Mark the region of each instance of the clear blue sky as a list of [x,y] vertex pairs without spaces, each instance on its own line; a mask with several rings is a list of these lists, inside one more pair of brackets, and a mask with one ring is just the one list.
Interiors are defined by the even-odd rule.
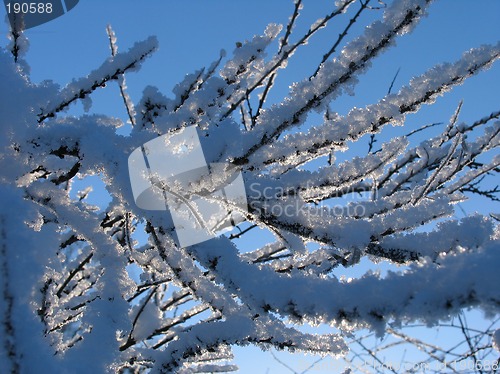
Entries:
[[[109,56],[109,45],[105,30],[107,24],[111,24],[116,33],[120,50],[125,50],[135,42],[156,34],[160,43],[160,50],[146,62],[141,71],[127,76],[128,91],[136,103],[145,85],[155,85],[168,96],[173,87],[184,75],[209,64],[219,56],[220,49],[224,48],[230,55],[237,41],[242,41],[262,32],[268,23],[286,23],[293,7],[292,1],[280,0],[189,0],[183,1],[163,0],[81,0],[79,5],[63,17],[27,31],[31,46],[27,57],[32,73],[31,78],[35,83],[49,78],[63,85],[71,80],[85,75]],[[332,106],[342,114],[354,106],[363,106],[379,99],[385,94],[395,72],[401,67],[394,89],[407,83],[411,77],[421,73],[438,62],[456,60],[464,50],[486,43],[495,43],[500,37],[500,0],[440,0],[431,6],[429,15],[412,34],[399,39],[398,44],[375,62],[372,69],[362,78],[353,97],[343,97]],[[465,100],[460,120],[471,122],[499,108],[500,63],[491,69],[469,80],[462,86],[438,100],[436,105],[424,108],[419,114],[408,118],[408,125],[415,126],[433,122],[448,121],[461,98]],[[277,88],[271,98],[276,101],[284,98],[290,83],[308,76],[315,68],[326,48],[336,39],[339,28],[323,29],[314,42],[299,52],[277,82]],[[269,354],[261,354],[257,348],[244,350],[236,349],[237,361],[243,373],[285,373],[289,372],[273,360]],[[126,115],[117,87],[110,87],[93,94],[93,111],[126,119]],[[324,15],[333,4],[332,0],[304,0],[305,5],[297,31],[298,36],[313,22]],[[292,366],[305,368],[305,362],[311,362],[314,358],[282,354],[278,356]],[[351,34],[356,35],[362,31],[361,26],[378,16],[378,11],[368,11]],[[480,201],[462,205],[468,214],[482,206]],[[8,35],[8,24],[0,24],[1,35]],[[7,45],[7,38],[2,38],[0,45]],[[73,111],[80,114],[81,108],[76,106]],[[6,10],[2,7],[0,12],[3,16]]]

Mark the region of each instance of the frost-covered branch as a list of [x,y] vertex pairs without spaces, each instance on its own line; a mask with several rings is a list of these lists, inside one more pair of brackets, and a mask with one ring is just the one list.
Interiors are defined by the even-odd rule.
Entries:
[[153,53],[157,48],[157,43],[156,38],[152,37],[143,42],[135,44],[128,52],[121,54],[117,54],[103,64],[96,70],[92,72],[86,77],[75,80],[69,84],[59,93],[57,102],[52,102],[38,114],[38,122],[40,123],[54,116],[66,108],[72,103],[80,99],[84,99],[90,94],[98,88],[104,87],[106,83],[112,80],[118,80],[126,71],[131,70],[138,69],[142,61]]
[[[403,14],[399,14],[394,18],[384,23],[378,22],[369,27],[364,35],[345,47],[341,58],[337,61],[333,61],[329,64],[324,64],[317,76],[312,79],[296,85],[291,93],[294,100],[287,101],[283,108],[279,108],[279,114],[277,108],[272,109],[261,117],[261,121],[267,124],[267,131],[259,127],[248,135],[252,138],[249,148],[239,157],[233,161],[237,164],[244,164],[248,162],[249,157],[262,147],[272,142],[285,130],[303,123],[308,112],[331,101],[333,96],[342,85],[348,85],[351,79],[369,65],[369,61],[390,45],[397,35],[408,31],[413,24],[424,14],[426,4],[413,4],[412,8],[407,8]],[[430,0],[425,2],[430,4]],[[296,94],[301,91],[301,95]]]
[[377,132],[384,126],[391,123],[402,123],[406,114],[416,111],[424,104],[432,104],[437,97],[457,85],[463,83],[465,79],[479,72],[483,68],[487,68],[500,57],[500,44],[493,46],[486,46],[472,50],[463,55],[462,59],[453,64],[437,66],[419,77],[412,80],[409,86],[405,86],[396,94],[388,95],[378,103],[362,109],[352,109],[346,117],[336,116],[323,124],[305,133],[296,133],[285,136],[281,141],[273,142],[272,151],[264,147],[250,158],[249,162],[253,165],[268,165],[276,163],[284,164],[295,164],[300,157],[304,157],[308,160],[318,157],[332,150],[341,150],[345,148],[348,141],[355,141],[366,133]]
[[[470,215],[456,219],[456,206],[472,194],[488,199],[493,210],[499,191],[494,180],[500,169],[500,112],[496,111],[472,123],[460,123],[461,103],[439,135],[417,139],[437,123],[404,130],[389,139],[377,136],[381,149],[367,154],[354,145],[365,135],[388,131],[389,124],[408,127],[404,117],[434,103],[437,97],[491,66],[500,57],[500,44],[482,46],[467,52],[455,63],[438,65],[373,104],[350,110],[344,117],[333,112],[335,98],[351,91],[373,60],[411,30],[426,13],[430,0],[396,0],[378,12],[384,19],[371,23],[357,39],[350,36],[372,1],[342,0],[299,35],[303,0],[296,0],[286,27],[270,24],[262,34],[238,44],[231,56],[222,51],[209,66],[186,75],[169,96],[153,86],[144,88],[142,99],[134,105],[126,90],[124,74],[137,70],[158,46],[153,37],[119,54],[113,29],[107,28],[111,55],[99,68],[61,89],[51,82],[33,83],[11,48],[0,50],[3,101],[0,143],[0,270],[1,368],[15,372],[33,371],[42,356],[47,372],[72,372],[78,359],[91,357],[86,370],[93,372],[145,372],[186,373],[235,371],[230,346],[251,344],[260,347],[344,357],[362,370],[359,360],[370,358],[381,364],[386,349],[409,343],[426,353],[421,362],[446,362],[446,356],[478,361],[493,348],[493,328],[472,330],[461,318],[454,329],[460,329],[468,351],[458,353],[410,336],[404,327],[417,321],[436,326],[472,307],[495,317],[500,309],[496,264],[500,261],[498,213]],[[162,210],[141,209],[136,203],[127,160],[135,149],[142,149],[146,164],[154,151],[144,144],[184,133],[194,126],[206,165],[214,179],[204,175],[181,187],[158,172],[144,183],[176,196],[190,208],[190,217],[204,224],[201,209],[190,198],[217,205],[231,215],[232,231],[195,245],[181,247],[171,201],[162,198]],[[312,75],[294,84],[284,100],[270,103],[279,72],[297,51],[334,20],[344,17],[346,21],[338,36],[321,51],[322,61]],[[84,99],[116,79],[132,129],[127,135],[116,131],[124,122],[105,115],[85,114],[77,117],[64,113],[71,104]],[[245,186],[246,204],[236,204],[225,191],[236,165]],[[309,333],[298,325],[331,324],[331,333]],[[366,341],[381,337],[399,340],[373,347]],[[370,271],[381,263],[391,269],[386,275]],[[313,110],[323,117],[317,125],[307,119]],[[354,153],[338,162],[336,152],[349,149]],[[34,338],[30,347],[19,338],[26,334]],[[175,162],[165,157],[158,161],[162,166]],[[101,196],[97,207],[91,203],[96,195]],[[356,332],[370,330],[364,338]],[[21,95],[11,100],[12,90]],[[13,43],[20,48],[20,35]],[[351,271],[360,275],[344,278]]]
[[11,277],[9,269],[7,246],[7,234],[5,228],[5,221],[6,217],[0,215],[0,267],[2,276],[1,283],[2,301],[0,305],[1,314],[0,323],[3,337],[1,341],[3,359],[0,361],[0,365],[10,368],[10,373],[20,373],[20,361],[19,352],[17,352],[17,338],[15,328],[13,321],[13,310],[14,296],[12,293]]

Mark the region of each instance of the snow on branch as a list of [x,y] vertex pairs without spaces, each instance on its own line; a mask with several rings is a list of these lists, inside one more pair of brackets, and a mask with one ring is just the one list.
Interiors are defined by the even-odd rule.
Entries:
[[74,80],[61,90],[58,96],[57,102],[49,103],[38,115],[38,122],[40,123],[44,121],[48,118],[54,117],[57,113],[65,109],[72,103],[80,99],[84,99],[96,89],[105,86],[107,82],[118,79],[127,71],[137,70],[143,60],[152,54],[158,47],[158,43],[155,37],[151,37],[144,41],[137,43],[127,52],[123,53],[119,53],[109,59],[98,68],[85,77],[80,79]]
[[[111,55],[98,69],[60,89],[51,83],[31,83],[28,69],[19,68],[20,34],[10,47],[17,65],[8,50],[0,50],[3,108],[0,142],[0,294],[0,366],[17,371],[35,371],[40,358],[49,372],[71,371],[84,360],[88,372],[138,372],[191,373],[236,371],[230,347],[251,345],[339,357],[347,355],[356,332],[367,328],[379,335],[406,336],[396,328],[415,321],[433,326],[471,307],[495,315],[500,307],[497,265],[500,261],[498,213],[469,215],[457,220],[457,206],[472,194],[496,202],[499,188],[490,182],[500,173],[500,113],[498,109],[471,123],[459,123],[462,101],[439,135],[422,137],[433,125],[404,129],[402,135],[380,143],[380,150],[366,153],[354,145],[366,134],[376,134],[391,125],[407,126],[405,116],[435,102],[437,97],[492,65],[500,57],[500,44],[470,49],[456,62],[437,65],[374,104],[352,109],[343,117],[331,111],[330,103],[345,92],[350,92],[374,59],[395,43],[398,36],[409,32],[426,13],[431,0],[394,0],[388,7],[373,8],[373,0],[342,0],[299,35],[304,2],[296,0],[286,27],[270,24],[262,34],[238,43],[231,56],[222,51],[208,67],[195,70],[174,86],[170,96],[151,86],[145,88],[141,100],[134,104],[126,91],[124,73],[138,69],[159,46],[154,36],[134,45],[129,51],[119,54],[114,30],[107,28]],[[279,71],[320,31],[342,17],[347,17],[339,36],[326,46],[318,69],[316,64],[280,103],[269,104]],[[131,129],[128,135],[116,130],[124,122],[106,115],[55,116],[110,82],[117,79]],[[167,193],[174,191],[184,202],[199,199],[184,217],[200,219],[203,205],[217,204],[223,216],[213,230],[223,227],[229,232],[210,232],[212,240],[181,247],[176,202],[169,201]],[[159,149],[181,154],[199,146],[206,171],[183,184],[161,168],[189,163],[146,147],[151,141],[163,141]],[[138,208],[128,156],[141,149],[145,165],[137,174],[153,174],[158,180],[144,178],[144,187],[160,188],[158,210]],[[368,9],[379,12],[383,20],[373,22],[355,39],[349,34]],[[230,197],[234,174],[242,185],[243,205]],[[175,148],[168,138],[190,131],[197,136]],[[332,325],[330,333],[309,333],[319,323]],[[317,124],[306,122],[311,111],[316,111],[325,118]],[[393,270],[381,275],[370,271],[381,263]],[[336,160],[336,151],[352,150],[343,161]],[[362,273],[353,278],[342,278],[340,273]],[[21,93],[13,101],[11,91]],[[300,324],[310,324],[306,333]],[[365,352],[377,357],[366,345]]]
[[[419,320],[429,324],[437,324],[439,320],[465,307],[475,306],[494,313],[500,303],[500,292],[486,285],[495,283],[496,275],[496,264],[499,260],[498,241],[478,237],[479,241],[472,247],[462,247],[459,243],[456,252],[438,257],[439,266],[429,261],[414,266],[404,274],[393,273],[382,279],[375,275],[367,275],[357,280],[342,282],[331,279],[320,279],[304,275],[290,277],[277,274],[269,269],[264,268],[258,269],[238,259],[235,250],[221,241],[195,249],[198,258],[206,264],[214,263],[212,258],[217,258],[217,262],[211,268],[217,275],[218,280],[238,291],[239,296],[257,308],[261,308],[285,315],[292,319],[309,320],[314,322],[333,321],[341,323],[368,325],[382,333],[387,322],[394,321],[398,323]],[[471,234],[479,222],[476,218],[463,221],[461,229]],[[446,227],[433,234],[435,240],[438,235],[442,241],[450,227]],[[266,288],[259,287],[263,281],[274,286]],[[288,293],[290,289],[294,290],[293,294]]]
[[423,4],[414,4],[389,21],[383,22],[377,21],[367,28],[364,35],[350,43],[343,49],[339,58],[323,65],[316,77],[294,85],[290,94],[290,98],[283,105],[274,107],[261,115],[260,122],[267,126],[257,126],[253,131],[248,133],[248,145],[243,154],[235,160],[235,164],[246,164],[250,156],[262,147],[276,139],[283,131],[302,124],[310,110],[319,110],[341,93],[340,87],[345,90],[354,81],[354,77],[369,66],[369,62],[381,52],[391,45],[398,34],[409,31],[409,26],[418,22],[430,0]]
[[287,135],[281,140],[273,142],[272,149],[263,145],[249,159],[250,165],[269,165],[275,163],[290,165],[312,159],[331,151],[345,149],[347,141],[355,141],[365,134],[379,132],[384,125],[391,124],[402,124],[406,115],[417,110],[424,104],[432,104],[438,96],[442,95],[453,87],[463,83],[465,79],[478,73],[483,69],[487,68],[500,57],[500,44],[493,46],[485,46],[471,50],[464,54],[461,59],[452,64],[445,64],[434,67],[419,77],[412,79],[409,85],[404,87],[396,94],[390,94],[376,104],[369,105],[365,108],[351,110],[346,117],[336,116],[331,117],[322,124],[304,133],[296,133]]

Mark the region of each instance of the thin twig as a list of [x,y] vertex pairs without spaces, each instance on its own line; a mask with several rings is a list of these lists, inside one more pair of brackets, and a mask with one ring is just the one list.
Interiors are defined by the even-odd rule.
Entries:
[[[288,24],[287,24],[285,36],[281,39],[280,46],[278,51],[278,55],[283,52],[284,47],[288,45],[288,41],[295,23],[299,15],[299,11],[302,6],[302,0],[296,1],[293,13]],[[267,96],[271,89],[277,75],[276,70],[270,77],[260,97],[258,106],[256,112],[255,116],[251,116],[253,125],[255,124],[256,120],[259,116],[265,102],[266,102]]]
[[[124,73],[118,81],[120,92],[122,98],[126,109],[129,120],[132,126],[135,126],[136,122],[134,115],[135,110],[128,94],[125,89],[125,77]],[[115,57],[118,51],[118,47],[115,40],[116,39],[115,34],[110,25],[108,25],[106,29],[108,35],[112,57]]]
[[323,56],[322,60],[319,64],[314,72],[309,78],[310,80],[317,75],[320,70],[322,65],[329,59],[332,54],[334,54],[337,48],[347,35],[351,27],[355,24],[359,17],[365,9],[367,9],[368,5],[371,0],[365,0],[364,2],[360,1],[361,6],[354,16],[350,20],[348,24],[341,33],[338,37],[336,41],[329,51],[325,54]]

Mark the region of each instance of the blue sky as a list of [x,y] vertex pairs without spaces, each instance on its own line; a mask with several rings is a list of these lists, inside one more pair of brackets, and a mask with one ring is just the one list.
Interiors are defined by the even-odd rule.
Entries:
[[[136,41],[142,40],[151,35],[157,35],[161,49],[146,62],[140,72],[127,75],[127,83],[132,100],[138,102],[145,85],[155,85],[168,96],[173,87],[184,75],[209,64],[218,57],[222,47],[230,54],[238,41],[243,41],[263,31],[269,22],[285,24],[293,8],[292,1],[280,0],[211,0],[166,1],[156,0],[81,0],[78,6],[64,16],[26,32],[31,44],[27,57],[35,83],[49,78],[63,85],[72,79],[84,76],[91,70],[98,67],[110,54],[105,25],[111,24],[116,33],[120,50],[126,50]],[[374,62],[372,69],[360,79],[354,96],[343,96],[332,105],[333,109],[344,115],[351,107],[369,104],[384,96],[396,70],[401,69],[395,84],[394,90],[407,83],[411,77],[420,74],[437,63],[456,60],[464,50],[486,43],[496,43],[500,36],[500,0],[440,0],[431,7],[429,13],[413,33],[399,39],[398,44]],[[424,107],[419,114],[408,117],[408,126],[418,126],[433,122],[446,122],[453,113],[460,100],[465,100],[460,120],[470,122],[499,109],[498,88],[500,81],[500,63],[493,68],[469,80],[463,85],[439,99],[436,105]],[[347,20],[343,19],[339,24],[321,31],[316,39],[298,53],[277,81],[276,89],[269,99],[276,102],[284,98],[291,82],[303,79],[313,72],[323,53],[333,42]],[[235,350],[243,373],[284,373],[289,372],[273,360],[269,354],[260,354],[258,349]],[[126,119],[126,114],[116,86],[94,93],[92,111]],[[304,0],[305,7],[296,31],[298,37],[313,22],[324,15],[331,7],[334,1],[318,0]],[[360,34],[362,26],[379,16],[379,11],[367,11],[350,35]],[[467,213],[486,208],[486,201],[476,200],[462,205]],[[279,355],[292,366],[306,367],[302,360],[309,362],[315,359]],[[9,26],[5,22],[0,25],[0,34],[7,35]],[[71,110],[77,114],[82,112],[81,107],[76,106]],[[3,47],[9,41],[4,37],[0,42]],[[428,132],[425,136],[435,135],[436,129]],[[2,6],[0,15],[6,15]]]

